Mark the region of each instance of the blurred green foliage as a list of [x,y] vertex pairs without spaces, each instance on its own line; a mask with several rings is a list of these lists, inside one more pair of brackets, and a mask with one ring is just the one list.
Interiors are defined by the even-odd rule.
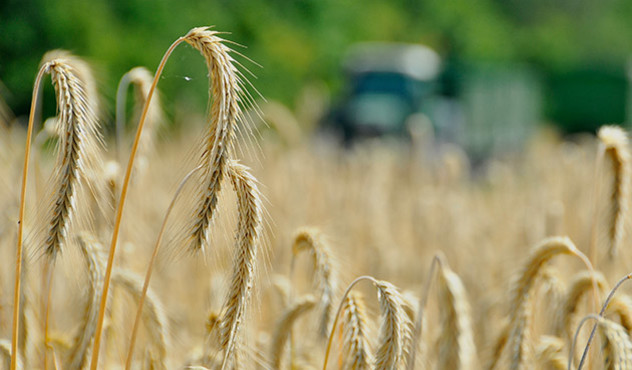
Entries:
[[[39,61],[46,51],[57,48],[68,49],[94,63],[105,98],[112,103],[118,79],[132,67],[142,65],[154,70],[170,43],[194,26],[215,25],[217,30],[229,32],[225,37],[248,48],[235,48],[264,68],[241,57],[241,62],[259,78],[254,83],[263,96],[281,101],[291,106],[299,88],[309,81],[323,80],[336,92],[340,87],[340,60],[348,46],[355,42],[368,40],[414,42],[430,45],[451,60],[474,61],[519,61],[532,63],[545,70],[562,70],[588,64],[624,64],[632,41],[632,2],[623,0],[476,0],[368,0],[358,1],[320,0],[219,0],[215,1],[203,0],[2,0],[0,4],[0,78],[9,93],[4,97],[17,114],[27,113],[33,81]],[[160,86],[168,106],[204,107],[207,81],[203,62],[190,47],[186,51],[178,50],[170,62]]]

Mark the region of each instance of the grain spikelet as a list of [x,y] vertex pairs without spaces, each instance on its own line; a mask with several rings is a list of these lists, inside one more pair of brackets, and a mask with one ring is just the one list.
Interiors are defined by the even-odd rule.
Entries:
[[78,58],[65,52],[55,51],[47,54],[42,67],[46,73],[50,73],[56,93],[58,112],[58,124],[59,140],[57,160],[53,176],[54,180],[54,193],[50,196],[51,202],[43,223],[45,236],[43,243],[43,248],[49,257],[54,258],[64,245],[71,226],[76,217],[77,205],[77,193],[80,187],[91,184],[87,181],[92,172],[98,165],[101,159],[100,153],[102,144],[96,110],[97,99],[92,76],[86,64]]
[[604,146],[605,154],[612,166],[613,182],[612,188],[610,192],[610,201],[607,218],[608,222],[608,235],[609,243],[608,254],[611,259],[616,255],[623,236],[624,230],[625,215],[627,211],[629,198],[630,175],[630,154],[628,146],[628,139],[624,130],[617,126],[602,126],[598,132],[598,136]]
[[577,311],[579,303],[582,297],[593,289],[593,283],[597,286],[601,293],[607,289],[607,282],[602,274],[598,273],[592,273],[587,270],[576,275],[569,287],[559,314],[558,326],[555,332],[559,336],[566,334],[568,339],[572,338],[574,332],[573,317]]
[[604,369],[611,370],[621,370],[632,369],[632,343],[629,336],[623,327],[613,321],[602,318],[599,318],[599,329],[602,339],[602,348],[604,360]]
[[228,175],[237,195],[239,216],[236,234],[236,244],[231,283],[224,306],[225,311],[220,321],[220,344],[224,352],[224,359],[233,358],[232,354],[235,346],[237,334],[248,303],[252,288],[256,265],[256,259],[262,224],[262,217],[263,209],[256,180],[250,173],[247,167],[231,160],[228,165]]
[[271,349],[270,353],[271,364],[273,369],[280,369],[284,351],[286,346],[286,343],[291,331],[293,325],[296,320],[315,306],[316,300],[312,295],[307,295],[299,299],[289,308],[285,312],[277,323],[274,332],[271,343]]
[[343,345],[343,369],[361,370],[370,368],[370,360],[372,357],[369,339],[369,330],[366,309],[362,295],[356,292],[351,292],[346,298],[343,304],[342,313]]
[[209,72],[210,82],[209,92],[213,99],[210,111],[210,131],[205,139],[204,150],[201,157],[201,162],[205,167],[200,192],[200,199],[196,206],[195,215],[187,231],[189,248],[193,251],[197,251],[203,248],[208,239],[209,228],[217,205],[218,195],[222,180],[227,170],[226,166],[233,146],[232,141],[238,122],[242,120],[243,116],[240,102],[243,98],[242,84],[239,73],[234,64],[234,60],[230,55],[230,50],[216,32],[205,27],[193,28],[183,39],[200,52],[206,61]]
[[319,309],[321,313],[321,318],[319,326],[319,332],[325,339],[330,328],[333,312],[333,301],[338,287],[337,272],[328,247],[321,232],[314,228],[303,228],[298,231],[294,239],[293,250],[293,258],[303,250],[307,250],[313,258],[314,268],[316,277],[315,282],[319,296]]
[[[11,341],[4,339],[0,339],[0,358],[2,358],[2,362],[5,369],[9,369],[11,360]],[[22,370],[23,366],[20,355],[17,359],[18,360],[16,368]]]
[[93,237],[84,232],[79,238],[79,243],[83,258],[88,268],[89,276],[88,303],[82,323],[79,329],[78,337],[74,341],[73,349],[68,361],[68,369],[74,369],[81,370],[86,363],[88,356],[88,352],[96,327],[96,321],[98,313],[98,306],[103,283],[103,279],[105,267],[105,259],[102,253],[102,247]]
[[559,337],[543,335],[539,339],[539,341],[536,347],[536,351],[535,355],[538,369],[543,370],[567,370],[567,358],[563,353],[565,342]]
[[439,307],[442,321],[441,326],[442,330],[437,344],[439,350],[437,369],[474,369],[476,365],[476,352],[473,335],[470,314],[470,307],[466,296],[465,289],[459,277],[444,263],[441,267],[438,279]]
[[[167,359],[167,349],[169,345],[168,323],[161,303],[151,290],[148,289],[143,310],[143,321],[153,343],[155,349],[156,363],[160,364],[160,369],[167,369],[166,361]],[[119,286],[126,291],[137,301],[142,293],[143,283],[143,279],[130,271],[120,270],[115,270],[112,279],[113,284]]]
[[509,357],[509,368],[513,370],[532,368],[532,340],[530,336],[530,324],[532,313],[532,308],[530,302],[530,293],[542,266],[552,258],[559,254],[578,255],[578,251],[570,239],[563,237],[546,238],[542,243],[533,249],[512,287],[510,299],[510,309],[509,313],[510,323],[510,329],[505,347],[508,351]]
[[410,327],[409,320],[404,311],[403,306],[403,301],[401,295],[395,286],[385,281],[375,281],[374,284],[378,292],[378,300],[380,305],[382,320],[378,342],[379,344],[375,355],[374,369],[378,370],[397,369],[403,364],[404,354],[404,339],[412,333],[406,333]]

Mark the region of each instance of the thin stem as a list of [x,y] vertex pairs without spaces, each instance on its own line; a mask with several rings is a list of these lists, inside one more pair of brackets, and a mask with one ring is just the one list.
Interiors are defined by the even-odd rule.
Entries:
[[583,318],[579,323],[573,338],[570,349],[569,354],[568,366],[568,370],[571,370],[572,366],[573,357],[579,334],[584,323],[588,321],[590,319],[594,319],[598,321],[602,318],[600,316],[593,314],[589,314]]
[[155,260],[157,256],[160,244],[162,240],[169,216],[179,195],[187,182],[195,172],[203,168],[204,165],[200,165],[188,173],[183,179],[179,185],[166,212],[164,219],[155,244],[146,273],[141,295],[138,302],[137,311],[131,335],[125,369],[130,370],[133,357],[133,353],[137,334],[141,319],[143,307],[152,273]]
[[104,281],[97,323],[94,340],[90,370],[97,370],[101,338],[103,327],[110,281],[120,226],[131,174],[133,167],[136,153],[138,148],[143,127],[145,122],[152,96],[161,74],[168,58],[176,47],[185,39],[180,37],[171,45],[163,57],[160,63],[148,94],[138,126],[136,134],[130,154],[129,160],[122,188],[114,226]]
[[[632,274],[628,274],[621,279],[619,281],[612,289],[603,304],[599,314],[600,317],[603,317],[605,311],[615,293],[622,284],[626,281],[632,278]],[[582,366],[585,361],[591,342],[596,332],[597,324],[595,324],[592,330],[581,358],[577,370],[581,370]]]
[[30,154],[34,118],[39,88],[43,75],[47,72],[48,63],[40,68],[35,81],[29,118],[26,141],[23,170],[21,193],[18,221],[18,228],[16,258],[15,273],[15,281],[14,292],[12,333],[11,350],[12,348],[10,370],[16,370],[17,363],[19,328],[19,320],[21,288],[21,280],[23,257],[23,229],[25,209],[25,202]]
[[47,265],[46,271],[47,269],[46,296],[45,310],[44,335],[44,342],[45,346],[44,359],[44,369],[47,370],[48,368],[48,352],[51,347],[49,340],[50,316],[50,310],[52,291],[52,285],[54,265],[53,263]]
[[416,349],[418,345],[419,338],[421,337],[423,321],[423,315],[425,307],[429,298],[430,289],[435,270],[438,264],[441,268],[443,265],[443,258],[439,253],[433,258],[428,276],[424,285],[423,292],[418,308],[418,312],[415,324],[415,331],[413,337],[413,342],[411,352],[411,358],[408,366],[408,370],[414,369],[414,364],[416,357]]
[[368,276],[362,276],[355,279],[348,287],[342,297],[340,305],[338,307],[330,333],[326,350],[324,362],[323,366],[323,370],[326,370],[328,362],[328,359],[337,323],[346,298],[355,285],[359,282],[365,280],[371,281],[374,284],[378,284],[374,277]]

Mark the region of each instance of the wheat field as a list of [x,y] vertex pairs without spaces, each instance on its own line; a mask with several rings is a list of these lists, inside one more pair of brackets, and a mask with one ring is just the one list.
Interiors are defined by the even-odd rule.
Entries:
[[[433,151],[430,136],[415,136],[411,143],[371,140],[346,149],[312,136],[307,126],[291,115],[263,125],[275,103],[259,102],[239,57],[216,30],[196,27],[175,41],[156,70],[159,75],[172,50],[184,43],[199,51],[209,70],[209,110],[166,130],[157,83],[150,66],[130,66],[119,87],[115,133],[106,135],[93,72],[81,58],[59,50],[45,54],[35,83],[29,128],[13,123],[8,108],[0,112],[0,293],[0,368],[7,369],[548,369],[632,369],[632,299],[625,284],[632,269],[632,253],[629,249],[630,150],[626,132],[618,126],[605,126],[597,134],[565,138],[543,126],[520,153],[489,158],[484,168],[472,167],[463,151],[453,146]],[[53,104],[37,100],[39,85],[53,83],[58,115],[38,118],[34,104]],[[135,114],[124,118],[125,90],[133,89]]]

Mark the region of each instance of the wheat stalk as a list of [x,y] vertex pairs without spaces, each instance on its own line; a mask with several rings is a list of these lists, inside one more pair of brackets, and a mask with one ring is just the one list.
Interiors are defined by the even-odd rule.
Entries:
[[293,254],[292,259],[293,261],[300,252],[306,250],[311,255],[314,265],[314,269],[316,277],[315,282],[318,290],[319,300],[319,309],[321,313],[321,317],[319,327],[319,331],[322,336],[326,338],[332,320],[333,302],[338,287],[337,272],[333,259],[322,234],[317,228],[302,228],[295,234],[292,250]]
[[438,278],[439,304],[442,322],[441,324],[442,330],[437,343],[439,355],[437,365],[437,369],[476,369],[476,351],[471,324],[470,309],[464,287],[460,279],[446,264],[442,264]]
[[316,300],[311,294],[300,298],[290,307],[285,311],[275,326],[274,334],[273,334],[271,342],[272,343],[270,353],[270,362],[273,369],[280,369],[283,355],[290,332],[296,320],[315,306]]
[[602,126],[598,132],[598,136],[603,145],[605,154],[612,166],[613,184],[610,194],[610,198],[608,218],[608,235],[609,243],[608,254],[611,260],[616,255],[624,232],[624,225],[629,199],[630,173],[630,155],[628,139],[624,130],[617,126]]
[[342,310],[343,346],[343,353],[344,357],[343,364],[343,368],[355,370],[366,370],[370,369],[370,361],[372,354],[369,338],[370,338],[366,308],[361,294],[357,292],[352,292],[345,298]]
[[89,299],[84,318],[80,327],[78,336],[74,341],[73,350],[68,361],[68,369],[74,369],[81,370],[86,363],[88,355],[89,346],[92,341],[95,329],[98,312],[98,305],[103,282],[103,275],[105,268],[105,259],[103,255],[102,247],[93,237],[86,233],[82,233],[79,238],[79,243],[84,260],[88,268],[89,276]]
[[[8,369],[11,365],[11,342],[5,339],[0,339],[0,358],[3,358],[4,367]],[[17,369],[22,369],[23,365],[20,357],[18,355],[17,360]]]
[[246,309],[252,288],[256,265],[256,259],[262,224],[262,217],[263,209],[256,179],[250,173],[247,167],[231,160],[228,165],[228,175],[237,195],[239,216],[236,234],[236,244],[231,283],[224,306],[225,310],[220,321],[219,332],[219,341],[224,353],[224,366],[233,353],[237,334]]

